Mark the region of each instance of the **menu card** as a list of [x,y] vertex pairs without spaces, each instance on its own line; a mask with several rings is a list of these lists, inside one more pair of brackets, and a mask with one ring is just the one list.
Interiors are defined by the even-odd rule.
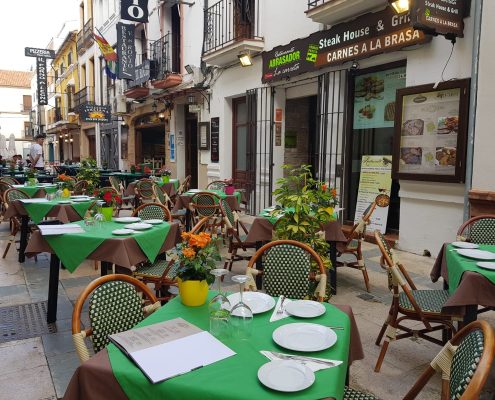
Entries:
[[175,319],[119,333],[109,336],[110,340],[125,354],[132,359],[152,383],[163,381],[203,367],[237,354],[209,333],[200,329],[181,318]]
[[62,225],[39,225],[38,228],[40,229],[42,236],[58,235],[70,233],[85,233],[84,229],[80,226],[76,224],[64,224]]

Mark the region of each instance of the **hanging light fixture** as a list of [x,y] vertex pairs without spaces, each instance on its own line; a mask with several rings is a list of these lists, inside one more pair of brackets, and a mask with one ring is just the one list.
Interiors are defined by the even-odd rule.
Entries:
[[409,11],[410,7],[409,0],[389,0],[389,2],[396,13],[399,14]]
[[240,52],[238,56],[240,62],[243,67],[251,66],[253,65],[250,53],[248,52]]
[[187,96],[187,100],[188,104],[196,104],[196,98],[194,94],[190,94]]
[[165,119],[165,115],[164,111],[161,111],[158,115],[158,116],[160,120],[164,120]]

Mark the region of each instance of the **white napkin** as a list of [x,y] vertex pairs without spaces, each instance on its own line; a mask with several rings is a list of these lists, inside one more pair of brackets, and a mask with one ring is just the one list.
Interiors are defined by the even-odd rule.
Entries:
[[57,235],[65,234],[70,233],[81,233],[85,232],[82,227],[76,224],[66,224],[62,225],[40,225],[38,226],[41,232],[42,236]]
[[[327,361],[334,363],[334,365],[308,361],[304,360],[297,360],[293,359],[293,361],[299,362],[303,364],[314,372],[321,370],[341,365],[343,361],[335,360],[331,360],[322,358],[310,357],[316,360]],[[260,351],[260,353],[272,361],[275,360],[281,360],[283,359],[278,357],[269,351]],[[291,354],[286,354],[289,356]],[[281,353],[284,354],[286,353]]]
[[277,311],[279,310],[281,301],[281,297],[279,297],[269,322],[273,322],[287,317],[291,315],[286,312],[286,306],[293,300],[291,300],[287,298],[284,300],[284,309],[283,313],[278,314]]
[[28,199],[21,199],[19,200],[23,203],[29,204],[30,203],[40,203],[47,202],[49,201],[45,198],[32,198]]

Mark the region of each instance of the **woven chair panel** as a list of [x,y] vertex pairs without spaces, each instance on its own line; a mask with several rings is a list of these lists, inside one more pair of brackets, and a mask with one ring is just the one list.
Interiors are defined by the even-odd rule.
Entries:
[[348,244],[347,249],[354,250],[356,250],[357,249],[359,244],[359,240],[355,239],[352,239],[350,243]]
[[[162,277],[164,272],[168,266],[169,260],[158,260],[153,263],[147,263],[142,265],[138,267],[134,273],[135,276],[158,278]],[[175,262],[167,273],[166,277],[171,280],[176,279],[177,271],[181,263]]]
[[1,178],[2,181],[7,183],[11,185],[17,184],[17,183],[13,178],[4,176],[4,177]]
[[217,210],[215,206],[215,201],[213,196],[205,195],[194,195],[191,201],[192,201],[197,214],[201,217],[210,217],[216,214]]
[[168,205],[168,200],[161,188],[157,185],[156,185],[154,190],[154,194],[155,194],[157,198],[160,203],[166,206]]
[[453,357],[450,376],[450,399],[459,399],[467,388],[479,364],[484,348],[484,337],[481,330],[474,330],[463,338],[456,351]]
[[29,195],[24,192],[20,190],[14,189],[11,190],[6,193],[6,198],[8,202],[10,202],[21,199],[28,199],[30,198]]
[[[449,294],[447,290],[413,290],[411,292],[418,305],[423,312],[434,313],[441,313],[442,308],[448,299],[449,298]],[[414,312],[415,310],[405,292],[401,292],[399,295],[399,306],[409,311]]]
[[215,182],[211,182],[208,186],[208,189],[211,190],[221,190],[223,191],[225,189],[226,185],[224,182],[220,182],[214,181]]
[[147,181],[139,181],[136,185],[139,195],[145,198],[152,198],[154,194],[153,191],[153,182]]
[[113,176],[109,176],[109,181],[112,187],[118,192],[120,192],[120,186],[121,182],[120,181],[117,177]]
[[378,399],[374,396],[370,394],[358,391],[347,386],[345,388],[343,399],[346,400],[376,400]]
[[470,229],[470,241],[474,243],[479,244],[495,245],[495,218],[484,218],[474,222]]
[[310,259],[310,255],[300,248],[295,246],[285,244],[272,247],[265,253],[264,268],[264,286],[267,294],[274,296],[284,295],[290,298],[297,299],[303,299],[308,295],[309,285]]
[[89,316],[93,332],[92,339],[95,353],[106,347],[109,342],[108,336],[117,333],[125,331],[130,329],[143,319],[144,315],[140,298],[134,287],[126,282],[118,281],[112,281],[99,286],[93,293],[89,302]]
[[235,226],[235,220],[234,215],[232,211],[228,202],[224,199],[221,200],[222,207],[229,221],[232,226]]
[[162,208],[155,205],[147,205],[138,211],[138,217],[139,217],[143,220],[156,219],[160,219],[164,220],[165,218],[165,213],[163,209]]
[[388,256],[392,259],[392,253],[388,244],[383,234],[381,233],[379,233],[379,237],[382,244],[383,244],[384,248],[386,251]]

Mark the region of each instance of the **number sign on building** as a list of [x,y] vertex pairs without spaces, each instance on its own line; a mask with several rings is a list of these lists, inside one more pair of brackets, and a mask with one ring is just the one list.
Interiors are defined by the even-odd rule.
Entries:
[[148,22],[148,0],[121,0],[121,19],[130,21],[141,22],[145,23]]

